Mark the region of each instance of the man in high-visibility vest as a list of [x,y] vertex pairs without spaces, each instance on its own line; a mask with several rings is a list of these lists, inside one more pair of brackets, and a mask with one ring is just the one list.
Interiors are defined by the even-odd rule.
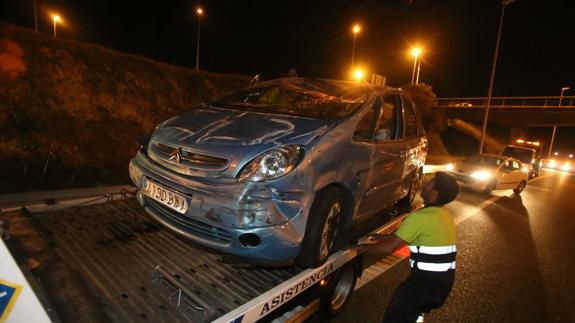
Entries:
[[411,269],[411,275],[397,287],[392,295],[382,322],[423,322],[423,314],[438,308],[443,305],[453,286],[455,270],[456,244],[456,230],[452,213],[442,206],[454,200],[459,192],[459,187],[454,177],[448,173],[437,172],[433,178],[423,186],[421,194],[424,201],[424,207],[407,216],[394,234],[371,234],[368,240],[359,243],[358,249],[378,253],[390,254],[406,243],[409,247],[411,254],[409,262]]

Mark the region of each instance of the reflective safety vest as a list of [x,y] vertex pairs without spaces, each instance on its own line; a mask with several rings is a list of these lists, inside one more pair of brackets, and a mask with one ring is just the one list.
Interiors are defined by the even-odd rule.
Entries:
[[409,246],[411,253],[409,262],[411,268],[413,268],[425,271],[440,272],[444,272],[450,270],[455,269],[456,261],[455,262],[457,250],[456,245],[450,245],[446,246],[435,246],[431,247],[427,246]]

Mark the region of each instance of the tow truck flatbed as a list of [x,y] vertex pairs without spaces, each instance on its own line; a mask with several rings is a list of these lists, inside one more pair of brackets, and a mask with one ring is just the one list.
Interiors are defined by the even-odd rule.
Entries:
[[255,266],[204,248],[188,241],[168,231],[146,214],[134,198],[97,204],[36,213],[32,216],[25,216],[42,235],[57,259],[64,263],[88,285],[94,304],[105,319],[114,322],[139,321],[164,322],[254,322],[269,314],[358,257],[356,251],[340,251],[330,257],[327,263],[317,268],[303,269],[293,266],[280,268]]

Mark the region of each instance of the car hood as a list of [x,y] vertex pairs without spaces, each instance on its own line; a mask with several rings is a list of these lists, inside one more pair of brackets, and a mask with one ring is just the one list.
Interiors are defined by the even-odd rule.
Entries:
[[492,172],[496,171],[498,167],[491,167],[484,165],[479,165],[463,163],[456,163],[453,168],[453,171],[458,174],[470,176],[473,172],[478,171],[488,171]]
[[[286,115],[268,114],[210,107],[199,107],[169,119],[159,125],[154,132],[150,142],[149,151],[152,158],[177,171],[188,175],[209,176],[205,172],[224,177],[234,177],[245,164],[260,154],[274,147],[285,145],[307,145],[316,138],[324,134],[330,125],[327,121]],[[196,169],[191,171],[175,164],[174,151],[163,155],[158,150],[158,145],[165,145],[172,149],[183,149],[183,155],[188,153],[199,154],[201,158],[218,158],[221,167],[206,167],[194,165]]]
[[161,140],[186,146],[249,146],[265,144],[272,142],[281,144],[289,142],[299,138],[298,143],[305,143],[319,135],[327,128],[327,121],[292,116],[214,108],[199,108],[185,112],[162,123],[155,131],[154,137]]

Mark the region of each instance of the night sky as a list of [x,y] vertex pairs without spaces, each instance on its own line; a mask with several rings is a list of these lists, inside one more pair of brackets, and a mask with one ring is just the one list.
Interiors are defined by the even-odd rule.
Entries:
[[[362,32],[356,37],[356,63],[366,66],[366,71],[386,75],[388,85],[399,86],[410,82],[413,62],[408,49],[417,44],[425,49],[420,77],[421,82],[431,84],[439,97],[486,96],[501,10],[501,2],[497,0],[412,0],[344,1],[282,1],[266,0],[193,1],[73,0],[37,0],[40,32],[52,33],[52,23],[47,12],[58,11],[65,21],[58,30],[59,36],[98,44],[125,52],[143,55],[168,63],[193,68],[195,64],[197,28],[196,6],[201,6],[205,12],[201,22],[200,69],[208,71],[249,75],[260,74],[266,79],[279,77],[293,67],[303,76],[345,79],[350,68],[352,41],[351,27],[356,21],[362,25]],[[558,96],[563,85],[575,88],[575,0],[517,0],[506,8],[493,96]],[[0,0],[0,20],[30,28],[34,27],[32,0]],[[565,95],[575,95],[575,90],[570,90]]]

